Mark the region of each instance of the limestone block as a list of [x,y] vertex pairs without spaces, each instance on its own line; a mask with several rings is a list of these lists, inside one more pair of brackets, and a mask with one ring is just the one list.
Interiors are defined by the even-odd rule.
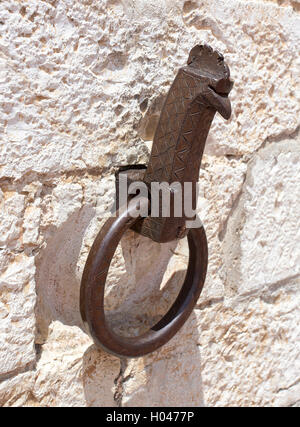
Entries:
[[[34,259],[21,254],[12,257],[6,256],[6,267],[0,276],[0,316],[1,320],[0,325],[0,378],[15,371],[17,373],[23,369],[34,364],[36,355],[34,347],[35,331],[35,322],[34,309],[36,300],[34,276],[35,272]],[[4,255],[0,254],[1,259]]]
[[109,406],[114,404],[114,390],[115,386],[114,381],[118,375],[120,370],[120,364],[118,359],[109,357],[105,354],[97,350],[93,350],[92,341],[79,328],[65,326],[57,321],[51,324],[49,328],[49,336],[46,344],[42,346],[41,353],[37,366],[35,381],[32,391],[34,398],[38,401],[40,406],[46,406],[50,407],[57,406]]
[[248,166],[248,171],[241,198],[229,221],[227,234],[223,244],[225,255],[227,289],[240,295],[262,290],[266,287],[298,277],[300,273],[300,253],[299,244],[300,220],[298,215],[300,206],[300,191],[299,187],[300,169],[299,165],[300,153],[298,140],[270,144],[255,155]]
[[35,406],[39,406],[32,394],[32,389],[34,385],[34,375],[32,372],[28,372],[13,377],[7,380],[0,383],[0,403],[1,407],[22,407],[26,405],[33,407]]
[[299,406],[299,375],[300,371],[299,358],[300,353],[299,342],[299,278],[256,296],[244,298],[238,297],[230,301],[217,303],[196,312],[199,323],[199,350],[201,355],[204,404],[208,406],[256,406],[260,407],[271,406]]
[[30,372],[18,375],[0,383],[0,406],[31,406],[54,407],[95,406],[113,406],[117,404],[114,399],[115,391],[115,379],[119,376],[120,364],[118,359],[110,357],[94,348],[89,338],[76,327],[67,327],[57,321],[50,325],[47,343],[42,347],[38,346],[36,368]]

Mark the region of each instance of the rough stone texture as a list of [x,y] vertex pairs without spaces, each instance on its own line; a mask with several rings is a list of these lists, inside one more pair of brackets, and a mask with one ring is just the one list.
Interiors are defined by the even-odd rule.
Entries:
[[[0,361],[0,406],[300,406],[300,317],[299,308],[300,222],[299,79],[300,2],[295,0],[131,0],[64,0],[28,1],[4,0],[0,9]],[[228,123],[216,116],[208,141],[200,176],[199,213],[205,225],[209,243],[209,268],[205,288],[196,308],[185,326],[166,346],[149,356],[133,360],[120,360],[96,349],[82,328],[78,300],[81,274],[90,247],[112,205],[114,196],[114,171],[121,165],[146,162],[162,104],[176,71],[184,62],[191,47],[202,39],[223,52],[230,66],[235,84],[232,94],[233,114]],[[172,302],[182,283],[187,260],[186,241],[160,246],[129,231],[119,245],[108,279],[106,306],[110,320],[118,332],[135,334],[159,318]]]
[[35,325],[34,308],[36,300],[34,281],[34,274],[35,272],[34,261],[32,257],[27,257],[23,254],[16,255],[15,257],[10,257],[4,252],[3,257],[1,253],[1,263],[10,263],[4,267],[0,280],[0,293],[1,297],[0,306],[0,355],[1,361],[0,374],[0,378],[19,370],[35,362],[34,338],[35,339],[34,333]]

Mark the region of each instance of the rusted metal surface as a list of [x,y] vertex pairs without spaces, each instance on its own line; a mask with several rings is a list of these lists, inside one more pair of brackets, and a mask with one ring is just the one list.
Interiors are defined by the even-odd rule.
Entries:
[[[196,192],[195,185],[198,180],[202,157],[209,130],[217,110],[225,119],[229,119],[231,114],[231,105],[228,96],[233,84],[230,78],[230,71],[221,54],[208,46],[195,46],[190,53],[187,66],[180,68],[171,87],[164,104],[154,138],[150,160],[143,180],[149,185],[153,182],[181,183],[188,182],[193,183],[193,205],[196,205]],[[183,215],[182,218],[155,218],[149,217],[133,228],[139,233],[161,243],[184,237],[184,228],[186,219]]]
[[[189,230],[185,228],[187,218],[184,214],[178,218],[171,213],[171,217],[158,217],[134,218],[132,214],[138,205],[150,206],[152,194],[149,199],[142,197],[131,201],[126,209],[120,207],[115,218],[110,218],[100,231],[90,251],[83,274],[81,286],[81,314],[87,330],[97,346],[120,357],[137,357],[153,352],[173,337],[187,319],[198,299],[204,284],[207,268],[207,242],[203,226]],[[228,96],[233,84],[230,78],[230,73],[222,55],[207,46],[197,45],[190,51],[187,66],[180,68],[165,101],[153,142],[152,150],[148,166],[136,166],[123,168],[117,176],[118,181],[124,172],[129,177],[129,182],[142,181],[150,188],[153,182],[171,184],[178,181],[182,185],[187,182],[193,183],[192,204],[196,204],[197,195],[195,190],[205,144],[212,121],[217,111],[227,120],[231,114],[231,105]],[[189,245],[189,263],[184,283],[179,294],[171,308],[163,318],[147,332],[137,337],[122,337],[115,334],[107,323],[104,310],[104,293],[105,283],[111,261],[124,232],[129,228],[157,242],[163,243],[187,236]]]
[[191,229],[188,236],[190,255],[188,268],[185,280],[177,299],[163,318],[146,333],[137,337],[125,337],[117,336],[111,329],[107,323],[104,310],[104,289],[110,263],[119,242],[126,230],[139,220],[132,217],[131,212],[135,209],[136,203],[150,203],[146,198],[139,201],[134,200],[125,211],[121,213],[115,218],[109,219],[99,233],[91,249],[83,274],[81,292],[81,314],[86,327],[97,346],[115,355],[123,357],[138,357],[154,351],[171,339],[188,318],[199,297],[205,280],[207,265],[207,243],[204,228]]

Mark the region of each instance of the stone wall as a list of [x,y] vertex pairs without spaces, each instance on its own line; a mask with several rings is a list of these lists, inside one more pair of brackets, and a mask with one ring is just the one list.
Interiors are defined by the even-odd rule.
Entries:
[[[0,205],[0,406],[7,406],[287,406],[300,406],[300,187],[299,86],[300,0],[43,0],[2,0],[0,10]],[[228,123],[216,116],[207,144],[200,176],[199,213],[205,225],[209,243],[209,269],[204,291],[192,315],[181,331],[159,351],[139,359],[121,360],[97,350],[83,330],[79,313],[79,289],[82,270],[90,247],[104,219],[104,211],[111,205],[114,195],[114,172],[119,165],[146,162],[161,106],[178,67],[185,63],[189,49],[200,41],[205,41],[225,54],[235,83],[232,93],[233,115]],[[117,327],[122,325],[134,333],[139,323],[150,323],[163,314],[180,289],[187,259],[187,243],[158,245],[129,231],[122,240],[110,271],[106,303]]]

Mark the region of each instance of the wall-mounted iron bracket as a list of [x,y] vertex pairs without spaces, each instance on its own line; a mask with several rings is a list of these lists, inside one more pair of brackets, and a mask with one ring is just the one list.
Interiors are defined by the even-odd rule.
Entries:
[[[196,184],[198,180],[202,157],[206,141],[212,122],[217,111],[227,120],[231,116],[231,104],[228,97],[233,85],[228,67],[222,55],[207,45],[197,45],[190,52],[186,66],[180,68],[166,98],[153,141],[152,149],[148,165],[134,165],[121,168],[116,175],[117,201],[118,205],[118,184],[126,175],[127,183],[144,182],[149,189],[150,197],[133,198],[126,209],[120,206],[115,217],[109,219],[100,231],[90,251],[83,274],[81,288],[81,315],[88,331],[93,338],[96,345],[113,354],[123,357],[138,357],[154,351],[171,339],[188,318],[199,297],[204,284],[207,268],[207,243],[204,229],[202,225],[197,228],[187,229],[186,221],[192,219],[186,217],[184,208],[180,217],[174,215],[172,190],[170,194],[171,209],[169,218],[162,215],[153,217],[150,212],[152,183],[179,183],[183,191],[187,182],[192,183],[191,199],[195,207],[197,201]],[[177,298],[167,314],[147,332],[137,337],[122,337],[115,334],[106,322],[104,310],[104,287],[111,260],[122,235],[129,228],[159,243],[167,242],[188,236],[190,255],[185,281]],[[142,206],[148,209],[149,215],[143,218],[136,218],[134,211]],[[186,199],[183,193],[182,200]]]

